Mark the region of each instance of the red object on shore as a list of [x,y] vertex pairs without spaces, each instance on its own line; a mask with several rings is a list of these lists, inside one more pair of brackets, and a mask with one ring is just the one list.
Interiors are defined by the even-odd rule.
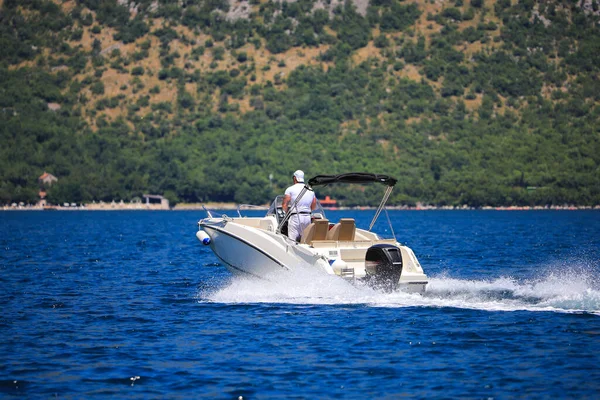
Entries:
[[326,196],[324,200],[320,200],[320,204],[324,207],[333,207],[337,205],[337,200],[331,199],[330,196]]

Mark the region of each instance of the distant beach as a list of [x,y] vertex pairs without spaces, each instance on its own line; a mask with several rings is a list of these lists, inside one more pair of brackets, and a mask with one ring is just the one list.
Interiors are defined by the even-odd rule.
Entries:
[[[134,210],[166,211],[171,210],[175,211],[182,210],[203,210],[204,208],[215,210],[235,210],[243,206],[236,203],[218,202],[196,203],[181,203],[169,208],[163,205],[155,203],[125,202],[121,201],[117,202],[98,202],[77,204],[75,203],[59,205],[46,205],[46,206],[23,204],[18,204],[4,205],[1,209],[5,211],[39,211],[43,210],[90,211],[111,211]],[[540,206],[519,206],[497,207],[493,206],[471,207],[465,205],[461,206],[437,206],[421,204],[414,206],[409,206],[405,205],[397,206],[387,206],[386,209],[391,210],[412,210],[416,211],[439,210],[489,210],[512,211],[549,210],[600,210],[600,205],[590,206],[565,205],[559,206],[554,205]],[[353,207],[324,207],[325,210],[362,210],[377,209],[373,206],[357,206]],[[260,206],[266,209],[270,206],[266,204]]]

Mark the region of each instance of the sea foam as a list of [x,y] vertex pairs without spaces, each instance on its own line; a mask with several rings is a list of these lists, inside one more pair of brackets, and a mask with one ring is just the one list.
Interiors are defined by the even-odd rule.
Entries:
[[268,280],[235,276],[222,287],[208,291],[200,290],[199,297],[204,301],[223,303],[267,303],[340,305],[359,304],[375,307],[447,307],[495,311],[519,311],[586,312],[600,315],[600,287],[597,276],[591,272],[595,268],[575,267],[552,269],[546,268],[544,273],[533,279],[518,279],[508,276],[503,276],[491,279],[468,279],[456,278],[447,273],[431,276],[425,294],[412,294],[401,292],[383,293],[361,284],[352,284],[337,277],[324,274],[318,271],[301,268],[272,276]]

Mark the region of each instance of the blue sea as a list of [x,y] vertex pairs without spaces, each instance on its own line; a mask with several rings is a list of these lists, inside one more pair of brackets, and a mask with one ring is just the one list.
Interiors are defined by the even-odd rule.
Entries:
[[[9,211],[0,213],[0,398],[100,398],[321,399],[459,398],[463,399],[554,398],[597,399],[600,395],[600,211],[389,211],[396,238],[413,249],[430,279],[426,294],[382,293],[319,274],[287,277],[283,282],[267,282],[232,276],[212,253],[196,239],[197,221],[206,215],[199,211]],[[326,216],[333,221],[342,216],[355,217],[359,226],[368,224],[374,211],[335,211]]]

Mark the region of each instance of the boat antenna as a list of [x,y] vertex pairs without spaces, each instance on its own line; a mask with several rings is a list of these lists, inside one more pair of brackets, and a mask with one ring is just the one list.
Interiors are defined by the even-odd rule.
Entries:
[[373,219],[368,229],[370,232],[379,216],[389,197],[393,188],[393,186],[388,186],[379,206]]
[[295,200],[292,206],[288,207],[288,211],[279,225],[276,233],[280,234],[283,227],[286,222],[287,222],[291,215],[292,210],[296,208],[297,205],[300,200],[308,190],[313,190],[307,185],[309,184],[305,184],[303,188]]

